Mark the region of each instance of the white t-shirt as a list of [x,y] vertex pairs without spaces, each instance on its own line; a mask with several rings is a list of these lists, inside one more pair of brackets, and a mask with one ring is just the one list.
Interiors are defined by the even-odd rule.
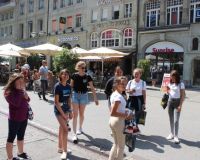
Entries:
[[142,80],[141,80],[138,82],[137,82],[134,80],[130,80],[127,85],[126,88],[126,90],[130,90],[134,89],[136,91],[133,93],[128,95],[131,96],[141,96],[142,95],[142,91],[145,90],[146,90],[146,82]]
[[124,97],[117,91],[114,91],[111,95],[110,102],[111,100],[111,108],[116,101],[120,101],[119,108],[118,106],[117,112],[124,113],[125,113],[126,101]]
[[180,89],[185,89],[185,87],[184,83],[181,82],[181,83],[177,85],[174,83],[169,83],[168,86],[170,89],[169,94],[169,98],[180,98]]

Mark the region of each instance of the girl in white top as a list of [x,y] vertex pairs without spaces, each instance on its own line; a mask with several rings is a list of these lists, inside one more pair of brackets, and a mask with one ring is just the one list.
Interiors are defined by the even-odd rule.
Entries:
[[180,77],[179,73],[175,70],[172,70],[170,74],[170,82],[168,86],[167,87],[167,91],[169,95],[168,106],[168,111],[170,123],[171,132],[167,138],[169,140],[174,139],[174,141],[176,144],[180,143],[179,138],[178,140],[178,136],[179,122],[180,114],[185,95],[185,88],[184,83],[181,83],[180,81]]
[[146,99],[146,82],[142,80],[141,81],[142,69],[138,68],[135,68],[133,72],[134,79],[130,80],[127,85],[126,88],[126,90],[129,95],[128,101],[128,105],[127,105],[129,109],[134,110],[135,110],[135,113],[136,125],[138,129],[138,132],[140,132],[139,128],[138,127],[139,120],[141,113],[141,111],[145,109]]
[[109,122],[110,128],[111,128],[114,140],[114,143],[111,149],[109,157],[109,160],[123,160],[123,156],[125,144],[125,137],[123,133],[125,123],[124,120],[127,119],[132,119],[133,115],[132,112],[127,112],[129,111],[125,109],[126,105],[126,101],[122,94],[123,91],[125,91],[125,87],[127,83],[127,81],[126,77],[122,76],[123,77],[118,77],[114,79],[114,81],[113,85],[114,91],[111,96],[111,114]]

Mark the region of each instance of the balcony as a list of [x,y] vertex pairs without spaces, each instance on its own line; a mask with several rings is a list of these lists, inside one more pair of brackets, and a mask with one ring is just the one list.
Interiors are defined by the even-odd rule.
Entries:
[[16,4],[15,0],[6,0],[8,1],[4,0],[4,2],[0,2],[0,12],[7,11],[5,10],[13,9],[16,5]]

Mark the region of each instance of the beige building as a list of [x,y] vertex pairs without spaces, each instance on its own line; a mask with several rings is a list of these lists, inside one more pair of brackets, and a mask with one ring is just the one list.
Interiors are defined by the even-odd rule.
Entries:
[[[103,46],[134,54],[136,50],[136,30],[137,26],[136,22],[137,16],[137,4],[136,0],[15,0],[8,1],[0,4],[0,14],[3,19],[1,19],[0,24],[1,38],[0,43],[12,42],[23,47],[31,46],[49,41],[50,42],[61,46],[64,45],[70,48],[75,46],[79,46],[85,49],[90,49]],[[129,70],[131,69],[132,59],[132,55],[127,59],[129,64]]]
[[[152,65],[157,66],[158,70],[160,67],[160,73],[166,72],[172,69],[178,69],[182,75],[183,79],[188,86],[200,86],[200,49],[199,45],[200,33],[199,27],[200,29],[200,0],[165,0],[167,1],[159,0],[140,0],[139,3],[140,9],[138,14],[140,18],[139,20],[138,51],[138,58],[150,58],[152,62]],[[162,75],[158,76],[161,80]]]

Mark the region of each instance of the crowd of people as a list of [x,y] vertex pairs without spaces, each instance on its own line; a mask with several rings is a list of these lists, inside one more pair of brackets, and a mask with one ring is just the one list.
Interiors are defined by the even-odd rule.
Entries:
[[[61,70],[56,83],[54,83],[53,91],[54,95],[54,113],[57,119],[59,125],[58,142],[58,152],[61,153],[61,160],[67,158],[67,151],[68,147],[67,143],[68,137],[68,133],[70,129],[69,120],[72,120],[72,129],[73,135],[72,139],[75,144],[78,143],[78,135],[83,134],[83,127],[85,111],[86,106],[89,102],[88,97],[88,86],[92,92],[93,98],[96,105],[100,105],[95,90],[92,77],[86,73],[86,63],[80,60],[75,67],[76,73],[73,73],[71,77],[69,71],[66,69]],[[139,67],[133,70],[133,79],[128,81],[127,77],[123,76],[123,71],[118,65],[114,72],[114,76],[108,80],[105,89],[105,93],[107,96],[108,102],[108,106],[110,113],[109,125],[111,129],[112,135],[114,142],[109,155],[109,160],[122,160],[124,156],[125,140],[125,136],[124,132],[125,126],[125,121],[134,120],[135,128],[134,126],[133,134],[139,134],[140,130],[138,125],[141,114],[146,108],[146,82],[141,79],[142,71]],[[14,73],[10,78],[5,88],[4,95],[9,105],[8,135],[6,147],[8,160],[18,160],[19,158],[30,159],[27,153],[24,152],[24,137],[27,125],[28,117],[29,103],[30,99],[26,91],[26,75],[23,71],[20,73]],[[177,71],[172,71],[170,77],[170,82],[166,90],[169,94],[168,109],[171,130],[167,140],[174,139],[174,143],[179,143],[178,135],[179,121],[180,114],[184,98],[184,92],[185,88],[183,83],[180,81],[180,77]],[[47,63],[43,60],[39,71],[35,70],[32,75],[33,83],[35,90],[38,94],[39,98],[43,98],[43,100],[48,101],[46,97],[46,90],[48,86],[48,77],[53,75],[46,67]],[[17,157],[13,157],[13,143],[17,135],[17,141],[18,153]],[[39,85],[39,89],[37,89],[37,85]]]

